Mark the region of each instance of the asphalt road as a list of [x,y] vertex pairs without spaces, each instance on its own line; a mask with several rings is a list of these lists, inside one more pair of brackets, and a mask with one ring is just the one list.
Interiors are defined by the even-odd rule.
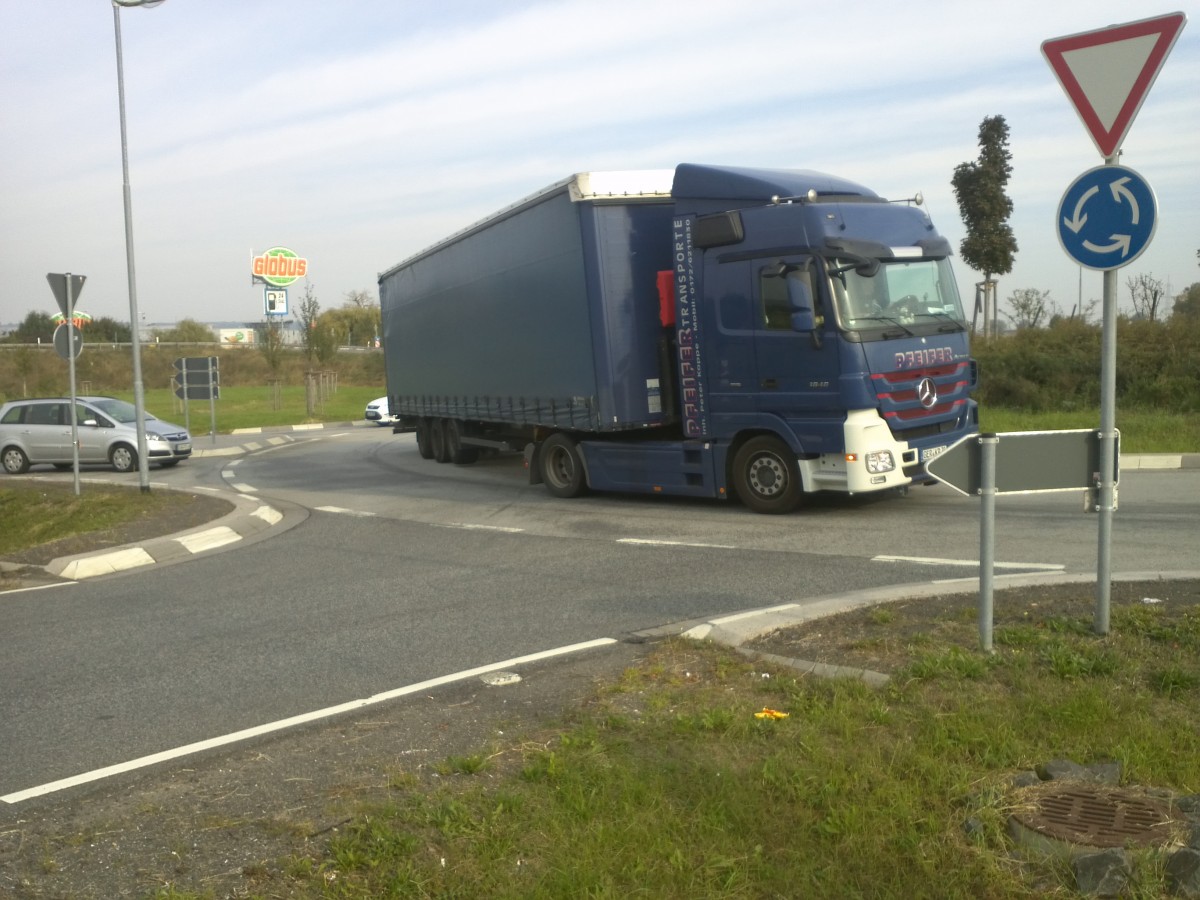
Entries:
[[[242,492],[312,510],[304,522],[270,539],[202,555],[186,562],[57,588],[2,597],[6,649],[0,660],[1,796],[211,738],[354,701],[474,667],[600,638],[621,639],[639,630],[862,588],[977,575],[979,504],[941,487],[915,489],[907,497],[819,499],[797,514],[783,518],[755,516],[734,504],[647,497],[599,496],[564,502],[527,483],[519,460],[508,456],[461,469],[418,459],[411,437],[363,428],[315,432],[247,456],[198,458],[152,477],[167,484]],[[1200,470],[1124,474],[1114,526],[1114,571],[1161,571],[1191,567],[1200,536]],[[1079,494],[1001,497],[997,507],[997,572],[1094,571],[1097,557],[1096,518],[1083,512]]]

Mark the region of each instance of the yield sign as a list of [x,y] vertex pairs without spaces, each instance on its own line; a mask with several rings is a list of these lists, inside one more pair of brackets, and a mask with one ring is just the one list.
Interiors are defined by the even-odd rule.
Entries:
[[1107,159],[1115,155],[1186,21],[1185,13],[1177,12],[1172,14],[1045,41],[1042,45],[1042,52],[1081,118],[1102,156]]

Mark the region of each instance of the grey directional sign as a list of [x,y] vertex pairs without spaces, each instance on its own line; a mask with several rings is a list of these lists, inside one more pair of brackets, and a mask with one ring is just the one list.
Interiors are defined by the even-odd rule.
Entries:
[[72,307],[77,301],[87,276],[57,273],[48,273],[46,277],[51,287],[62,314],[67,318],[72,314],[68,304],[68,278],[70,279],[71,287],[70,298]]
[[[997,439],[995,469],[996,493],[1030,493],[1090,489],[1098,483],[1100,466],[1099,432],[1094,429],[1076,430],[1002,433],[994,435]],[[981,487],[981,435],[975,434],[961,439],[926,465],[926,471],[937,480],[966,495],[978,495]]]
[[53,334],[53,345],[58,356],[65,360],[73,357],[78,358],[82,351],[83,341],[81,330],[75,327],[69,322],[65,322],[57,326]]

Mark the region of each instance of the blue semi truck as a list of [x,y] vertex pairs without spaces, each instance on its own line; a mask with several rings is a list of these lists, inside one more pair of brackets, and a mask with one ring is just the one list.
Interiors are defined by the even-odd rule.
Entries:
[[962,436],[977,431],[976,367],[968,352],[968,329],[949,260],[952,250],[915,199],[891,203],[861,185],[819,172],[681,164],[674,170],[572,175],[417,254],[379,275],[388,398],[398,431],[414,431],[422,458],[467,465],[485,448],[524,451],[531,478],[558,496],[573,497],[588,489],[726,498],[732,494],[757,513],[786,513],[814,491],[873,492],[928,481],[924,464]]

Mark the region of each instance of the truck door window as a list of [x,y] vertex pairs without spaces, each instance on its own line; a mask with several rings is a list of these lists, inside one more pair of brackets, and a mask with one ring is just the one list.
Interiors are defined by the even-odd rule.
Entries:
[[759,294],[760,300],[759,323],[768,330],[789,331],[793,329],[792,309],[789,297],[788,279],[799,279],[807,285],[816,307],[813,311],[818,326],[823,320],[819,297],[814,287],[811,267],[804,265],[789,265],[781,269],[779,264],[761,268],[759,280]]

